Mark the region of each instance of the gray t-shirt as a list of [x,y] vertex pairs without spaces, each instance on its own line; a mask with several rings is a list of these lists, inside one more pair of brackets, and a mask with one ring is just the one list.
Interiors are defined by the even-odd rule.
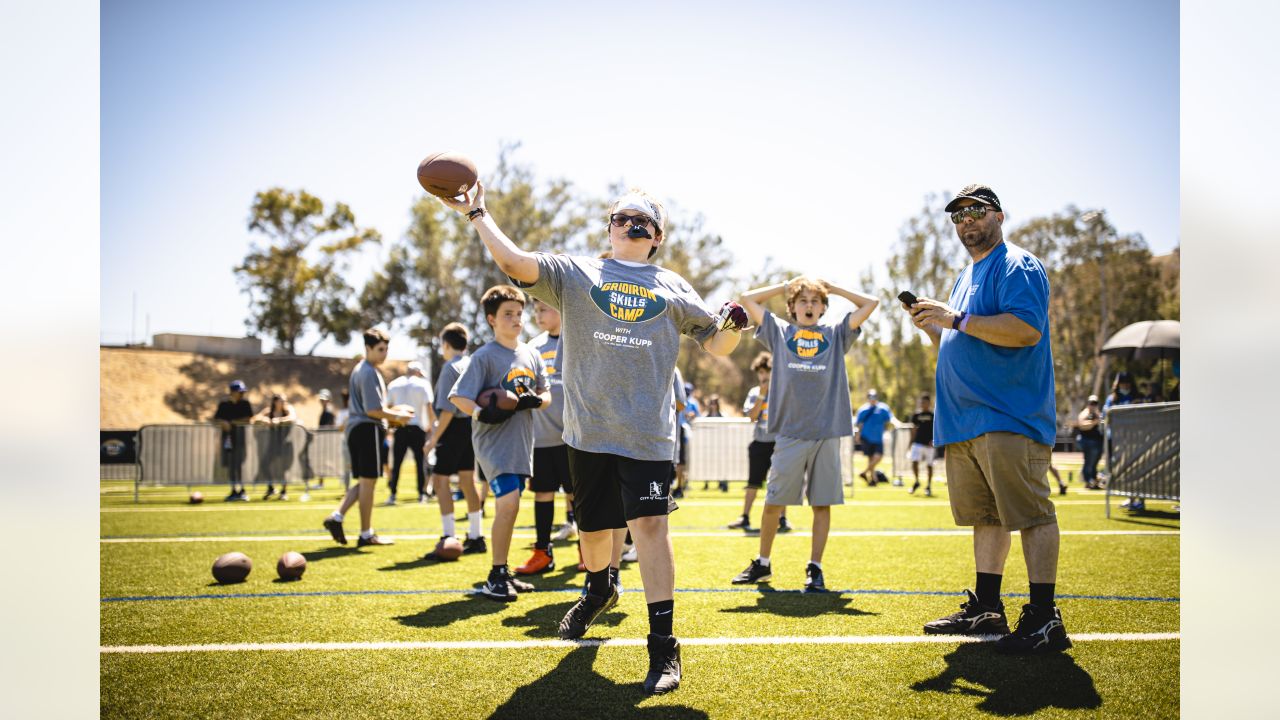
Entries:
[[[539,354],[529,345],[520,342],[514,350],[491,341],[476,351],[450,394],[450,398],[463,397],[474,400],[482,390],[498,386],[517,394],[528,392],[540,394],[547,389],[547,375]],[[476,459],[486,478],[492,480],[501,474],[510,473],[532,476],[533,432],[533,413],[544,412],[540,409],[517,412],[504,422],[496,424],[472,422],[472,440]]]
[[545,332],[530,341],[529,345],[538,352],[546,369],[547,379],[552,398],[551,406],[533,413],[534,435],[534,448],[543,448],[564,445],[563,434],[564,427],[563,414],[564,391],[563,380],[557,361],[559,345],[559,336],[553,336]]
[[441,412],[448,412],[458,415],[459,411],[448,399],[453,388],[461,374],[466,370],[471,358],[469,355],[458,355],[443,365],[435,386],[435,396],[434,408],[438,416]]
[[682,277],[659,266],[593,258],[535,253],[539,268],[539,280],[528,288],[529,294],[558,309],[562,315],[562,333],[557,368],[572,380],[565,395],[563,439],[572,448],[590,452],[614,454],[640,460],[668,460],[674,456],[673,376],[681,334],[689,335],[701,345],[715,334],[719,318]]
[[843,356],[861,332],[861,327],[850,332],[848,325],[849,314],[834,324],[820,323],[810,327],[797,326],[767,311],[754,336],[774,355],[770,383],[770,409],[767,430],[774,435],[806,440],[814,440],[853,435],[852,415],[847,374]]
[[[768,409],[769,397],[766,397],[758,418],[754,426],[753,437],[754,441],[769,443],[777,441],[775,435],[768,430],[768,420],[769,414]],[[744,416],[754,406],[761,393],[761,386],[755,386],[749,390],[743,406]]]
[[348,432],[357,425],[365,423],[377,423],[385,428],[387,423],[383,420],[371,418],[367,414],[367,410],[383,410],[386,393],[385,381],[376,368],[362,359],[353,370],[349,380],[349,414],[345,424]]

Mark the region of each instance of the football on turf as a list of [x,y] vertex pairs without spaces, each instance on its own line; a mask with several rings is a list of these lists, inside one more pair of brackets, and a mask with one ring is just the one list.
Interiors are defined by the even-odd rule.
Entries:
[[213,564],[212,571],[214,577],[217,582],[223,584],[230,584],[242,582],[248,577],[252,568],[252,561],[248,556],[240,552],[228,552],[218,557]]
[[497,407],[502,410],[515,410],[517,406],[518,398],[515,394],[501,387],[495,387],[486,389],[481,391],[475,400],[476,404],[483,408],[488,406],[492,396],[497,396]]
[[448,536],[443,538],[438,542],[434,551],[436,556],[442,560],[451,561],[456,561],[461,555],[463,551],[462,543],[456,537]]
[[204,498],[203,494],[199,491],[194,491],[190,493],[189,500],[190,504],[201,504]]
[[276,569],[281,580],[290,581],[300,579],[305,571],[307,564],[306,558],[300,553],[294,551],[290,551],[283,554],[278,560]]

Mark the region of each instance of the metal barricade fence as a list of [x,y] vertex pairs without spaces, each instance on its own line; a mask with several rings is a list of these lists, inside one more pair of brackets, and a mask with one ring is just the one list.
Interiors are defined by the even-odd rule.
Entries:
[[[688,446],[686,452],[686,476],[689,482],[747,481],[749,472],[748,447],[753,439],[754,423],[746,418],[697,418],[691,422]],[[852,468],[851,464],[853,445],[851,437],[842,437],[840,446],[842,483],[852,479]]]
[[297,425],[277,426],[235,426],[225,439],[219,426],[212,424],[189,425],[148,425],[138,431],[138,471],[135,481],[135,502],[141,485],[188,485],[239,482],[249,485],[264,483],[281,485],[298,484],[316,477],[343,477],[347,467],[346,450],[342,429],[328,428],[312,431]]
[[888,437],[886,450],[891,459],[891,475],[895,478],[900,480],[907,476],[910,471],[909,451],[915,426],[909,424],[902,427],[892,428],[886,431]]
[[1115,495],[1148,499],[1180,500],[1180,402],[1117,406],[1109,409],[1105,423],[1107,428],[1107,452],[1109,477],[1106,486],[1106,513],[1110,518],[1110,496]]

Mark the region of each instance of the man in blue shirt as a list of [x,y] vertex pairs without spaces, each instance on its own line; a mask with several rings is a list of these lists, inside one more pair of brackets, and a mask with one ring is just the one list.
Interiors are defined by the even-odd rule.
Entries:
[[[1000,634],[996,650],[1018,653],[1061,651],[1072,646],[1054,601],[1060,535],[1047,477],[1055,434],[1054,376],[1049,335],[1047,274],[1040,260],[1026,250],[1003,241],[1004,212],[992,188],[976,184],[965,187],[945,208],[972,260],[955,283],[947,303],[925,298],[908,307],[914,324],[938,346],[934,445],[945,445],[950,504],[956,524],[973,526],[976,567],[976,592],[968,591],[960,612],[925,624],[924,631],[931,634]],[[1010,633],[999,591],[1013,530],[1020,531],[1030,584],[1030,603],[1024,606],[1016,629]]]
[[867,392],[867,402],[856,411],[855,421],[857,426],[859,444],[867,460],[867,467],[860,475],[870,487],[880,482],[883,474],[877,472],[877,466],[883,457],[884,449],[883,435],[886,429],[895,419],[888,405],[878,400],[877,390],[872,389]]

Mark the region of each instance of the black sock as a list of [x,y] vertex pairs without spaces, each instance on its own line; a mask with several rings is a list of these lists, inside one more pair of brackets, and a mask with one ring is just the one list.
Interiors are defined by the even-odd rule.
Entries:
[[554,511],[554,501],[534,501],[536,536],[535,548],[545,549],[550,545]]
[[566,509],[566,513],[565,515],[567,524],[572,524],[576,522],[574,513],[572,509]]
[[1002,575],[989,573],[977,572],[975,592],[981,605],[994,606],[1000,604],[1000,590],[1002,579]]
[[1030,583],[1030,603],[1042,607],[1053,607],[1056,583],[1033,583]]
[[626,535],[624,542],[629,545],[634,543],[629,529]]
[[674,599],[648,603],[648,610],[650,629],[650,634],[669,636],[673,634],[673,619]]
[[587,576],[587,589],[589,593],[598,597],[607,597],[610,593],[610,589],[611,581],[608,567],[596,572],[588,571]]

